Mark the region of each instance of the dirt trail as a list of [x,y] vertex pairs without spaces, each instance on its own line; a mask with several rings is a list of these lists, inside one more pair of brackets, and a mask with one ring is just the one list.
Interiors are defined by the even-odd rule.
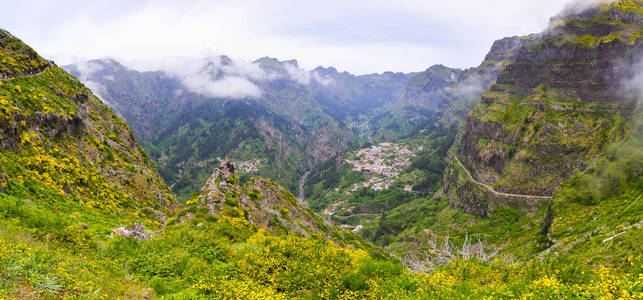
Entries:
[[325,213],[325,214],[327,217],[328,223],[329,221],[330,223],[332,218],[341,219],[345,219],[353,217],[364,216],[378,216],[381,214],[372,214],[366,213],[349,215],[343,216],[335,215],[334,211],[329,213]]
[[529,198],[546,199],[550,199],[553,197],[549,196],[529,195],[524,195],[505,193],[499,192],[495,190],[491,186],[484,183],[478,181],[474,179],[468,170],[459,160],[457,156],[454,156],[459,165],[460,165],[471,180],[472,181],[477,184],[484,187],[491,192],[497,195],[503,196],[514,197]]
[[337,215],[333,215],[333,218],[341,219],[345,219],[353,217],[364,216],[379,216],[379,214],[374,214],[364,213],[362,214],[356,214],[343,216]]
[[24,73],[18,74],[14,76],[6,76],[0,75],[0,80],[8,80],[13,79],[18,77],[29,76],[37,76],[41,74],[43,72],[51,66],[48,65],[40,69],[38,69],[32,72],[29,71]]

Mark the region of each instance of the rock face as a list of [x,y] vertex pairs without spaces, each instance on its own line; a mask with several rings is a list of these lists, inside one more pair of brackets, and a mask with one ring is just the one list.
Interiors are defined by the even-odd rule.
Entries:
[[[522,47],[516,53],[515,62],[507,66],[498,76],[497,81],[482,95],[482,102],[469,113],[464,134],[456,154],[476,179],[492,186],[498,191],[524,195],[550,196],[561,182],[583,170],[612,142],[621,139],[628,132],[627,121],[632,102],[623,92],[623,82],[634,75],[637,70],[629,68],[643,57],[643,41],[640,37],[643,21],[640,14],[622,10],[616,3],[578,13],[565,14],[553,19],[550,28],[539,37],[538,41]],[[478,187],[473,187],[473,192],[457,187],[465,183],[454,165],[447,174],[445,190],[454,195],[452,205],[477,215],[486,215],[487,210],[495,205],[497,197]]]
[[534,43],[539,39],[539,35],[521,36],[503,38],[494,42],[484,61],[477,67],[464,70],[450,68],[440,65],[436,65],[429,68],[424,72],[416,74],[410,78],[404,99],[397,104],[393,110],[394,114],[402,120],[418,126],[429,121],[437,121],[444,125],[449,125],[459,123],[469,111],[479,102],[480,96],[483,92],[496,78],[504,68],[515,60],[519,49],[526,45]]
[[338,229],[324,221],[321,217],[314,214],[311,210],[304,207],[297,201],[294,195],[270,179],[262,178],[249,178],[246,183],[241,183],[235,173],[235,166],[230,162],[224,160],[219,167],[215,169],[205,185],[200,196],[196,200],[196,204],[200,207],[207,207],[208,213],[213,215],[242,213],[252,223],[276,234],[294,234],[306,237],[317,235],[336,240]]
[[434,65],[424,71],[413,76],[409,81],[404,99],[402,103],[403,107],[401,112],[401,117],[415,119],[424,117],[430,112],[436,110],[442,99],[442,93],[444,89],[458,82],[458,78],[463,72],[462,70],[449,68],[442,65]]

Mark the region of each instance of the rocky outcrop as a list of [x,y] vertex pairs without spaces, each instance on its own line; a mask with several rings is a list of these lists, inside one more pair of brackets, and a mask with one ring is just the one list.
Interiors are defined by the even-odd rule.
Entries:
[[585,101],[610,101],[614,102],[623,100],[622,93],[622,78],[626,78],[632,75],[626,66],[635,63],[643,49],[643,43],[640,39],[636,40],[634,46],[623,40],[618,39],[607,42],[601,42],[596,48],[589,48],[571,41],[564,41],[561,45],[559,39],[550,38],[545,39],[541,44],[531,47],[525,47],[520,50],[515,63],[508,66],[498,77],[497,83],[506,84],[528,88],[537,88],[540,84],[552,88],[568,90],[572,95]]
[[7,179],[5,174],[4,173],[0,173],[0,193],[5,193],[4,188],[7,184]]
[[404,98],[401,104],[402,106],[401,117],[406,119],[408,118],[413,119],[426,117],[427,112],[435,110],[443,99],[442,94],[443,90],[452,85],[458,82],[458,79],[463,72],[462,70],[458,69],[449,68],[442,65],[434,65],[424,71],[413,76],[409,80]]
[[[362,238],[352,232],[343,230],[327,221],[306,207],[296,199],[294,195],[272,180],[260,177],[249,177],[245,182],[241,182],[236,174],[234,164],[224,159],[210,177],[199,195],[187,202],[189,212],[182,215],[179,220],[180,224],[195,218],[210,218],[207,216],[245,218],[252,224],[278,235],[295,235],[303,237],[322,238],[333,242],[343,247],[364,249],[373,247]],[[197,227],[203,224],[193,220]]]
[[[47,137],[55,137],[59,138],[65,136],[73,136],[80,137],[84,129],[83,118],[80,116],[71,116],[38,112],[32,115],[14,114],[12,120],[0,125],[0,136],[5,138],[0,139],[0,148],[12,151],[17,151],[19,147],[21,133],[24,131],[31,131],[38,132]],[[19,126],[24,123],[26,126]]]
[[464,70],[448,68],[441,65],[436,65],[429,68],[424,72],[416,74],[410,78],[405,96],[394,109],[395,114],[401,119],[401,123],[409,122],[415,126],[423,124],[429,120],[433,119],[444,125],[459,124],[470,110],[480,101],[480,96],[496,78],[504,68],[515,60],[519,49],[523,46],[533,44],[539,39],[539,35],[531,35],[529,36],[517,36],[504,38],[494,42],[484,61],[477,67]]
[[148,231],[144,231],[145,225],[143,224],[136,223],[131,226],[125,227],[120,227],[113,229],[111,233],[111,237],[115,236],[119,236],[123,237],[136,239],[142,241],[146,241],[152,239],[156,232]]
[[293,194],[283,188],[272,180],[264,178],[250,178],[246,183],[241,183],[235,173],[235,166],[229,161],[224,160],[207,181],[197,201],[199,206],[208,208],[208,213],[214,215],[230,213],[236,209],[240,209],[250,222],[276,234],[288,234],[292,233],[302,236],[309,237],[315,234],[329,237],[333,229],[331,225],[298,202]]
[[454,159],[445,170],[443,190],[449,197],[449,205],[453,208],[458,209],[466,213],[482,217],[486,217],[496,209],[503,208],[516,205],[526,212],[532,212],[538,203],[542,202],[546,198],[542,197],[532,197],[528,195],[516,195],[514,196],[491,191],[480,184],[473,181],[462,167],[458,165]]

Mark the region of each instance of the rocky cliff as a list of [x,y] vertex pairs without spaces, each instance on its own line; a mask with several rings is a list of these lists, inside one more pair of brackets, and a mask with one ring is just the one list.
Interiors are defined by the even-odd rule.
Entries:
[[[405,96],[398,102],[392,105],[392,116],[388,119],[374,121],[375,136],[384,136],[390,140],[413,132],[429,124],[437,123],[446,126],[463,123],[466,115],[480,100],[480,96],[496,78],[502,70],[516,59],[517,52],[522,46],[534,43],[539,39],[538,35],[508,37],[495,41],[482,63],[478,66],[464,70],[450,68],[440,65],[431,66],[423,72],[415,74],[409,78]],[[387,131],[386,128],[395,128],[396,132]]]
[[[517,51],[515,61],[504,68],[497,80],[482,96],[482,102],[469,113],[464,134],[456,155],[477,180],[493,186],[497,192],[550,197],[560,183],[591,165],[593,160],[611,143],[622,139],[628,132],[628,121],[631,117],[632,99],[623,93],[623,82],[638,70],[631,68],[643,54],[640,34],[643,27],[640,3],[633,1],[618,1],[612,4],[577,12],[565,12],[552,19],[550,28],[541,34],[538,41],[522,47]],[[486,215],[488,204],[499,196],[466,182],[466,176],[455,176],[458,172],[454,162],[454,168],[447,172],[447,185],[444,189],[453,196],[452,204],[476,215]]]

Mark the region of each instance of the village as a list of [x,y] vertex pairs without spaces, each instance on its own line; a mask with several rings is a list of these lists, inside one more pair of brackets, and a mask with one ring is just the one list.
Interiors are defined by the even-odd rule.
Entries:
[[241,170],[248,174],[257,173],[259,170],[258,166],[261,162],[261,160],[252,160],[248,161],[232,161],[236,169]]
[[[353,167],[353,171],[369,173],[373,174],[364,182],[354,184],[350,191],[346,192],[346,196],[362,187],[368,187],[376,191],[388,189],[392,186],[396,178],[404,168],[411,166],[411,158],[415,156],[414,152],[406,147],[398,144],[385,142],[369,148],[360,149],[355,155],[355,159],[346,159],[345,162]],[[410,186],[405,186],[405,190],[411,190]],[[421,151],[422,147],[416,150]]]

